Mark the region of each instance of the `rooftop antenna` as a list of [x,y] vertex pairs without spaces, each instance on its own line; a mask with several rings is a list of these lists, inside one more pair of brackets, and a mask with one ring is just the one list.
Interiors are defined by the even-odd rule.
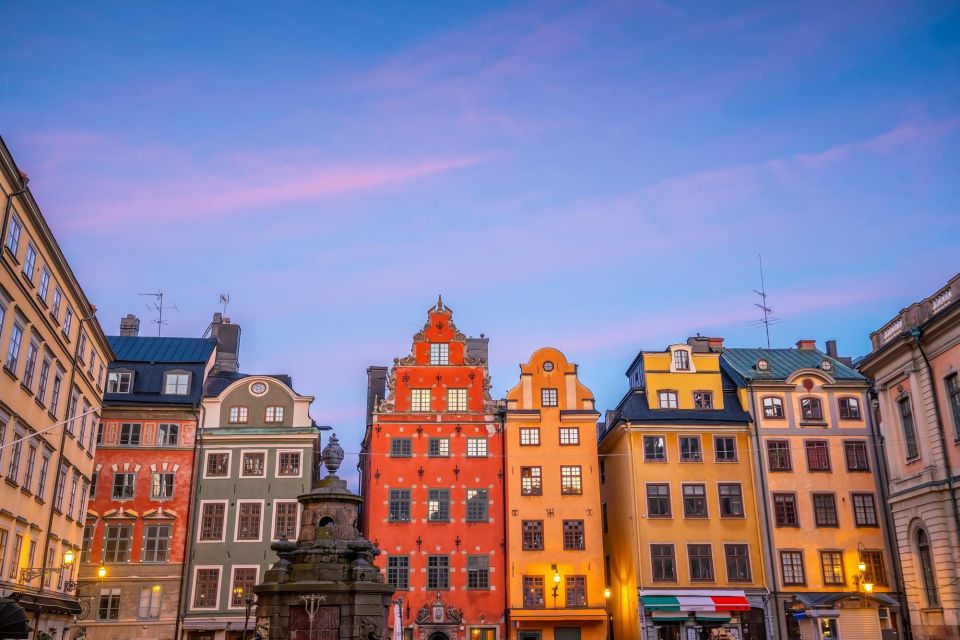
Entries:
[[168,305],[164,305],[164,293],[158,289],[156,292],[148,293],[139,293],[140,296],[152,296],[154,299],[154,303],[145,305],[150,312],[156,311],[158,315],[157,319],[152,321],[157,324],[158,332],[158,338],[161,334],[162,326],[166,324],[163,319],[163,313],[165,309],[171,309],[176,310],[179,314],[179,310],[175,303],[171,303]]
[[763,326],[765,331],[767,349],[771,349],[770,332],[770,326],[774,324],[778,324],[782,322],[781,320],[772,316],[773,311],[769,306],[767,300],[768,296],[765,290],[765,283],[762,262],[762,255],[758,254],[761,282],[761,290],[752,290],[761,298],[761,303],[755,303],[755,306],[761,310],[763,314],[763,318],[749,323],[756,327]]
[[226,316],[226,310],[227,306],[230,302],[230,298],[229,294],[223,293],[219,293],[219,301],[222,306],[222,310],[223,316]]

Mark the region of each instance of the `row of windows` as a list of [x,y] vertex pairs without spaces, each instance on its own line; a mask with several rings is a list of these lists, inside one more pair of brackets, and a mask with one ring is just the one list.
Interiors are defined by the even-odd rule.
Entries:
[[[429,412],[433,410],[432,403],[433,388],[411,388],[410,393],[410,412]],[[468,388],[447,388],[446,393],[446,399],[445,410],[449,412],[468,412]],[[541,407],[558,407],[558,390],[554,388],[542,388],[541,393]]]
[[[542,496],[542,466],[525,466],[520,468],[521,486],[521,495],[528,496]],[[560,473],[561,495],[582,495],[582,467],[575,465],[560,467]]]
[[[707,488],[705,483],[681,483],[683,518],[709,518]],[[743,518],[745,513],[742,487],[741,483],[717,483],[717,496],[720,518]],[[651,518],[672,518],[673,514],[670,483],[650,483],[646,485],[647,516]]]
[[[818,552],[822,584],[826,586],[842,586],[847,584],[844,563],[844,552],[840,550],[820,550]],[[807,577],[805,569],[804,552],[800,550],[780,550],[779,553],[782,581],[784,585],[796,586],[807,584]],[[859,550],[859,562],[863,562],[865,566],[863,581],[877,585],[886,586],[888,582],[882,551],[877,550]]]
[[[159,584],[141,587],[137,611],[137,619],[146,621],[151,620],[158,620],[160,616],[163,593],[163,586]],[[118,620],[120,617],[122,588],[102,588],[100,592],[97,607],[96,619],[101,621]]]
[[[650,545],[651,580],[659,582],[678,582],[678,571],[676,551],[676,545],[669,543],[655,543]],[[727,582],[752,582],[752,576],[748,544],[723,544],[723,555]],[[713,544],[687,544],[687,550],[689,577],[690,581],[712,582],[717,580],[713,560]]]
[[[544,543],[545,533],[543,520],[523,520],[521,524],[522,549],[526,551],[544,551]],[[562,520],[562,538],[564,550],[585,550],[585,528],[583,520]]]
[[[800,411],[802,420],[820,422],[824,420],[822,401],[818,398],[809,396],[800,398]],[[860,420],[862,416],[858,399],[854,397],[839,397],[838,402],[838,416],[844,420]],[[762,399],[764,417],[768,419],[785,419],[783,402],[782,398],[775,396],[767,396]]]
[[[0,578],[4,577],[10,582],[22,582],[22,571],[27,568],[36,567],[37,538],[29,539],[26,558],[23,554],[24,544],[27,539],[22,531],[14,533],[9,556],[8,555],[8,545],[11,541],[8,530],[0,528]],[[75,563],[66,570],[58,572],[57,590],[64,591],[64,581],[73,580],[77,565]],[[47,549],[47,567],[55,566],[57,548],[54,544],[50,544]],[[49,589],[52,585],[52,571],[43,576],[43,586]],[[62,549],[66,551],[72,547],[66,546]]]
[[[216,609],[219,605],[219,598],[221,574],[221,567],[214,567],[205,566],[195,568],[193,594],[191,601],[193,609]],[[230,594],[229,608],[240,609],[246,605],[245,600],[253,594],[253,588],[259,581],[259,566],[253,565],[233,566]]]
[[[897,405],[901,424],[904,434],[905,455],[908,462],[915,460],[920,457],[920,453],[910,396],[905,395],[897,400]],[[960,441],[960,374],[953,373],[944,378],[944,388],[950,408],[954,427],[954,435],[955,441]]]
[[[427,453],[428,457],[447,457],[451,456],[450,438],[442,437],[428,437]],[[391,438],[390,457],[413,457],[413,439],[409,437]],[[487,439],[483,437],[466,437],[466,457],[484,457],[488,456]]]
[[[830,446],[827,440],[804,440],[803,445],[808,471],[831,471]],[[791,447],[790,441],[784,440],[768,440],[766,442],[768,467],[771,472],[789,472],[793,470]],[[843,441],[844,456],[847,472],[870,472],[870,467],[866,441],[858,440]]]
[[[101,563],[128,563],[132,561],[138,561],[142,563],[163,563],[169,561],[171,544],[172,524],[148,524],[144,526],[140,549],[133,549],[133,524],[125,523],[123,524],[107,524],[104,528],[100,557]],[[97,524],[89,524],[84,527],[80,562],[91,562],[92,543]]]
[[[228,417],[229,424],[244,424],[248,423],[249,415],[249,407],[237,405],[229,408]],[[285,414],[285,407],[276,405],[264,407],[264,421],[266,424],[283,423]]]
[[[451,522],[451,491],[447,489],[429,489],[427,493],[427,520],[433,522]],[[476,489],[467,489],[465,495],[466,522],[489,522],[489,500],[488,489]],[[388,510],[388,521],[393,522],[411,522],[411,489],[391,489],[389,493]]]
[[[678,402],[678,392],[673,390],[660,390],[658,393],[658,407],[661,409],[676,409],[679,407]],[[713,394],[709,391],[693,391],[693,403],[694,409],[701,410],[708,410],[714,408],[713,401]],[[680,354],[686,352],[676,352]]]
[[[114,472],[112,485],[111,500],[125,500],[134,499],[136,492],[137,472]],[[173,472],[162,471],[151,473],[150,498],[156,500],[170,499],[174,496],[175,476]],[[93,472],[90,493],[90,498],[95,499],[100,472]]]
[[[490,559],[488,555],[468,555],[466,559],[466,590],[490,590]],[[446,590],[451,588],[450,572],[450,555],[427,555],[427,590]],[[399,590],[406,590],[410,588],[410,567],[409,556],[403,555],[392,555],[387,557],[386,568],[387,583]]]
[[[164,373],[163,394],[168,395],[182,396],[189,395],[191,385],[192,373],[181,370],[175,370]],[[129,371],[116,370],[109,372],[106,393],[129,394],[133,392],[134,372]]]
[[[666,435],[643,435],[644,462],[667,462],[667,456]],[[714,462],[738,462],[736,436],[713,436]],[[702,444],[700,435],[678,437],[679,451],[679,459],[683,462],[703,462]]]
[[[540,433],[542,429],[535,427],[523,427],[519,429],[519,444],[522,446],[539,446],[541,443]],[[558,430],[558,441],[561,446],[574,446],[580,444],[580,431],[578,427],[560,427]]]
[[[235,529],[233,538],[234,542],[261,541],[265,506],[262,500],[251,501],[237,500],[236,505]],[[226,523],[228,507],[228,501],[202,501],[201,506],[201,513],[198,536],[200,542],[223,542],[226,538]],[[274,500],[273,505],[273,520],[271,540],[279,540],[285,536],[288,540],[295,540],[298,536],[299,502]]]
[[[774,492],[772,496],[776,526],[781,527],[800,527],[800,518],[797,502],[797,494],[790,492]],[[836,501],[836,495],[832,493],[811,493],[811,500],[813,508],[815,526],[820,527],[839,527],[839,520]],[[851,493],[851,507],[853,512],[855,524],[861,527],[879,527],[875,496],[871,493]]]
[[[276,450],[276,478],[296,478],[302,476],[302,452],[298,450]],[[245,450],[241,452],[239,477],[266,477],[267,450]],[[232,451],[213,451],[207,453],[205,457],[204,478],[225,478],[230,477],[230,471]]]
[[[147,443],[142,439],[143,429],[141,423],[121,423],[117,442],[117,446],[139,446]],[[159,423],[157,429],[154,444],[159,447],[174,447],[179,445],[180,441],[179,423]],[[103,430],[101,423],[97,435],[97,444],[103,444]]]
[[[545,575],[526,575],[522,577],[523,595],[523,608],[545,608],[545,602]],[[564,607],[569,608],[578,608],[588,606],[587,601],[586,575],[564,576]],[[557,590],[552,592],[553,603],[551,603],[554,608],[560,605],[557,600],[560,590],[557,582]]]

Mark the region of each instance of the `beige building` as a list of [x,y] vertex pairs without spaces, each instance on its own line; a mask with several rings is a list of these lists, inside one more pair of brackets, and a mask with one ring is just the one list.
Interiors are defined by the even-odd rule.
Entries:
[[81,612],[83,603],[75,592],[76,571],[94,457],[98,419],[107,368],[113,353],[94,315],[95,307],[89,302],[79,284],[5,144],[0,139],[0,205],[3,211],[0,256],[0,345],[3,369],[0,379],[0,487],[0,592],[25,608],[34,637],[45,631],[57,639],[74,637],[73,616]]

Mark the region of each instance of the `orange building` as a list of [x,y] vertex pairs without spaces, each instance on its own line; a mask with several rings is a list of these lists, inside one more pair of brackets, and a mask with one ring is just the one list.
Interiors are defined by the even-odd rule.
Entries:
[[521,365],[520,383],[507,394],[505,420],[507,497],[507,588],[511,639],[518,640],[603,640],[607,633],[598,459],[595,429],[599,413],[595,410],[593,393],[578,381],[576,364],[569,363],[563,353],[550,347],[537,350],[527,364]]
[[440,301],[428,311],[428,321],[414,337],[410,356],[395,359],[388,376],[379,368],[371,367],[367,425],[361,457],[361,485],[365,503],[362,526],[364,535],[382,550],[377,562],[403,602],[404,636],[413,640],[499,640],[504,630],[505,590],[503,441],[495,403],[490,399],[486,338],[465,338],[452,322],[452,310]]

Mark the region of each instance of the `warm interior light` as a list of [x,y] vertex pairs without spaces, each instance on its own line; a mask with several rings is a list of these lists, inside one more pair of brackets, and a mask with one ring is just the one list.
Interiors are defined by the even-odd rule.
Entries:
[[161,589],[161,586],[158,584],[154,585],[153,585],[152,589],[154,593],[159,593]]
[[865,572],[866,568],[866,563],[862,561],[861,560],[858,564],[858,569],[861,573]]
[[68,549],[64,554],[63,558],[63,562],[65,566],[71,566],[75,558],[73,550]]
[[106,568],[105,567],[101,565],[98,569],[97,574],[100,579],[102,579],[106,576],[107,572]]
[[554,583],[559,584],[561,579],[560,574],[558,573],[554,573],[553,579],[554,581]]
[[611,597],[611,589],[608,587],[604,589],[604,596],[607,600],[608,599]]
[[243,590],[244,591],[242,586],[236,586],[233,591],[235,595],[239,596],[243,594]]
[[872,593],[874,587],[873,583],[866,582],[863,586],[866,593]]

